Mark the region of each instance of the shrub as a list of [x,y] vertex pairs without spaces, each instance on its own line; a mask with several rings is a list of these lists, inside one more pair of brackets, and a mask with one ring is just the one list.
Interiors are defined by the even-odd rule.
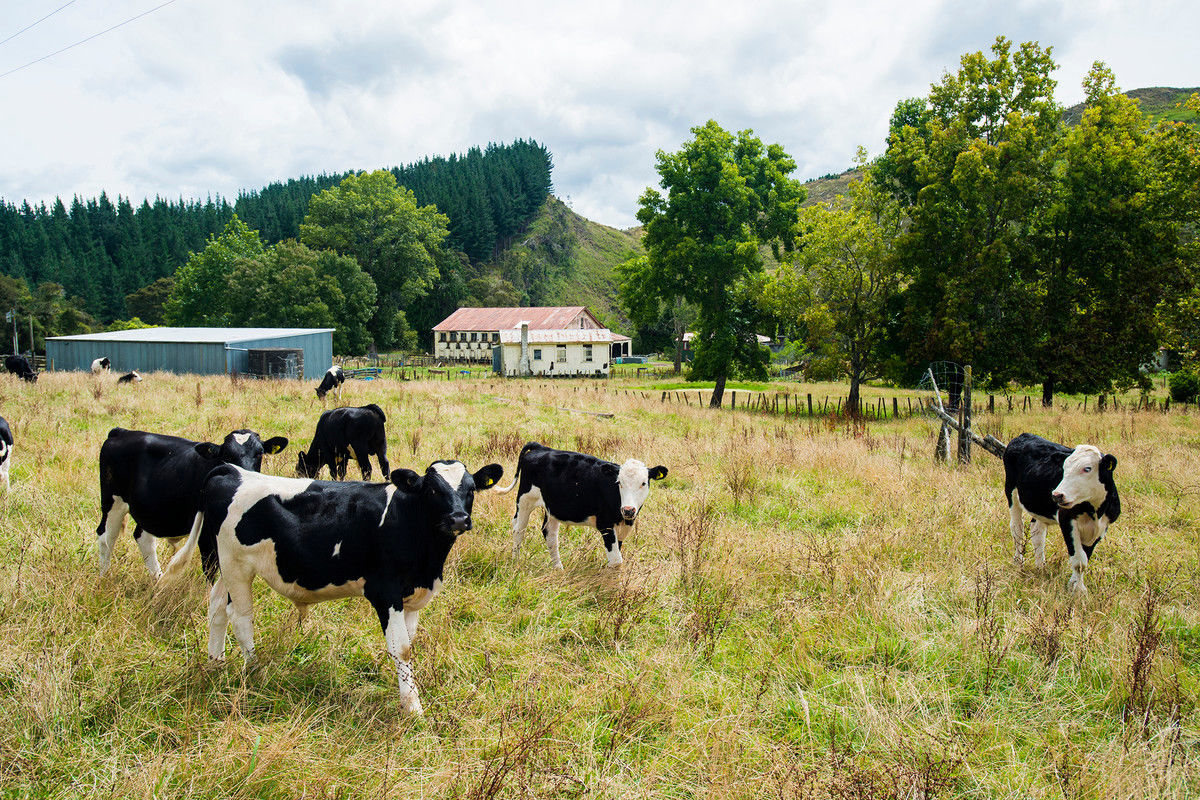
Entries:
[[1190,369],[1174,372],[1169,379],[1169,384],[1171,399],[1176,402],[1187,403],[1195,401],[1200,394],[1200,375]]

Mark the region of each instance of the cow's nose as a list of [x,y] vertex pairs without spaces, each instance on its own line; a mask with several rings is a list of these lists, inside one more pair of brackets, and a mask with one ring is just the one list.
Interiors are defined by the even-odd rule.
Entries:
[[637,508],[633,506],[624,506],[620,509],[622,514],[626,519],[631,519],[635,517],[637,512]]
[[1065,499],[1065,496],[1060,492],[1053,492],[1052,497],[1055,503],[1061,505]]
[[471,518],[466,512],[455,512],[450,515],[448,527],[451,531],[458,532],[464,532],[470,530],[472,526]]

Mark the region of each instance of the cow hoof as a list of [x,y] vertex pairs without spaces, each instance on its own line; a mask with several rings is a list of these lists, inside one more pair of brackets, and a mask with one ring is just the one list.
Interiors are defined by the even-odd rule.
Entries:
[[423,715],[423,710],[422,705],[416,694],[413,694],[402,697],[401,702],[401,710],[405,713],[414,716],[419,716]]

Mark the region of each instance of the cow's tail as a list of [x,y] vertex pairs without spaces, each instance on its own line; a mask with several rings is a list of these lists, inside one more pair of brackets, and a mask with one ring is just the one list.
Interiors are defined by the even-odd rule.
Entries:
[[199,540],[204,521],[204,512],[197,512],[192,529],[183,546],[173,555],[164,572],[162,580],[174,580],[177,576],[186,567]]
[[382,409],[378,405],[371,403],[363,407],[371,411],[379,417],[381,422],[386,422],[386,417]]
[[543,447],[538,442],[528,442],[522,449],[518,457],[517,467],[514,473],[513,481],[509,486],[502,488],[498,487],[492,490],[494,494],[506,494],[513,490],[518,484],[523,460],[526,453],[533,449]]

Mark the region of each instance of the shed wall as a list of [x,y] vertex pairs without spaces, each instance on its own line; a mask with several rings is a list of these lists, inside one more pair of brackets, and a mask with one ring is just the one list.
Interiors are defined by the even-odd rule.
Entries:
[[222,343],[207,343],[64,340],[47,340],[47,367],[56,370],[90,370],[92,361],[106,355],[111,361],[113,371],[122,373],[134,370],[141,372],[163,371],[197,374],[222,374],[225,370],[225,353]]
[[226,351],[225,371],[231,372],[235,370],[244,374],[249,372],[249,363],[248,350],[262,348],[296,348],[304,350],[304,379],[320,379],[333,363],[332,333],[315,333],[302,335],[276,338],[242,341],[228,344],[230,349]]

